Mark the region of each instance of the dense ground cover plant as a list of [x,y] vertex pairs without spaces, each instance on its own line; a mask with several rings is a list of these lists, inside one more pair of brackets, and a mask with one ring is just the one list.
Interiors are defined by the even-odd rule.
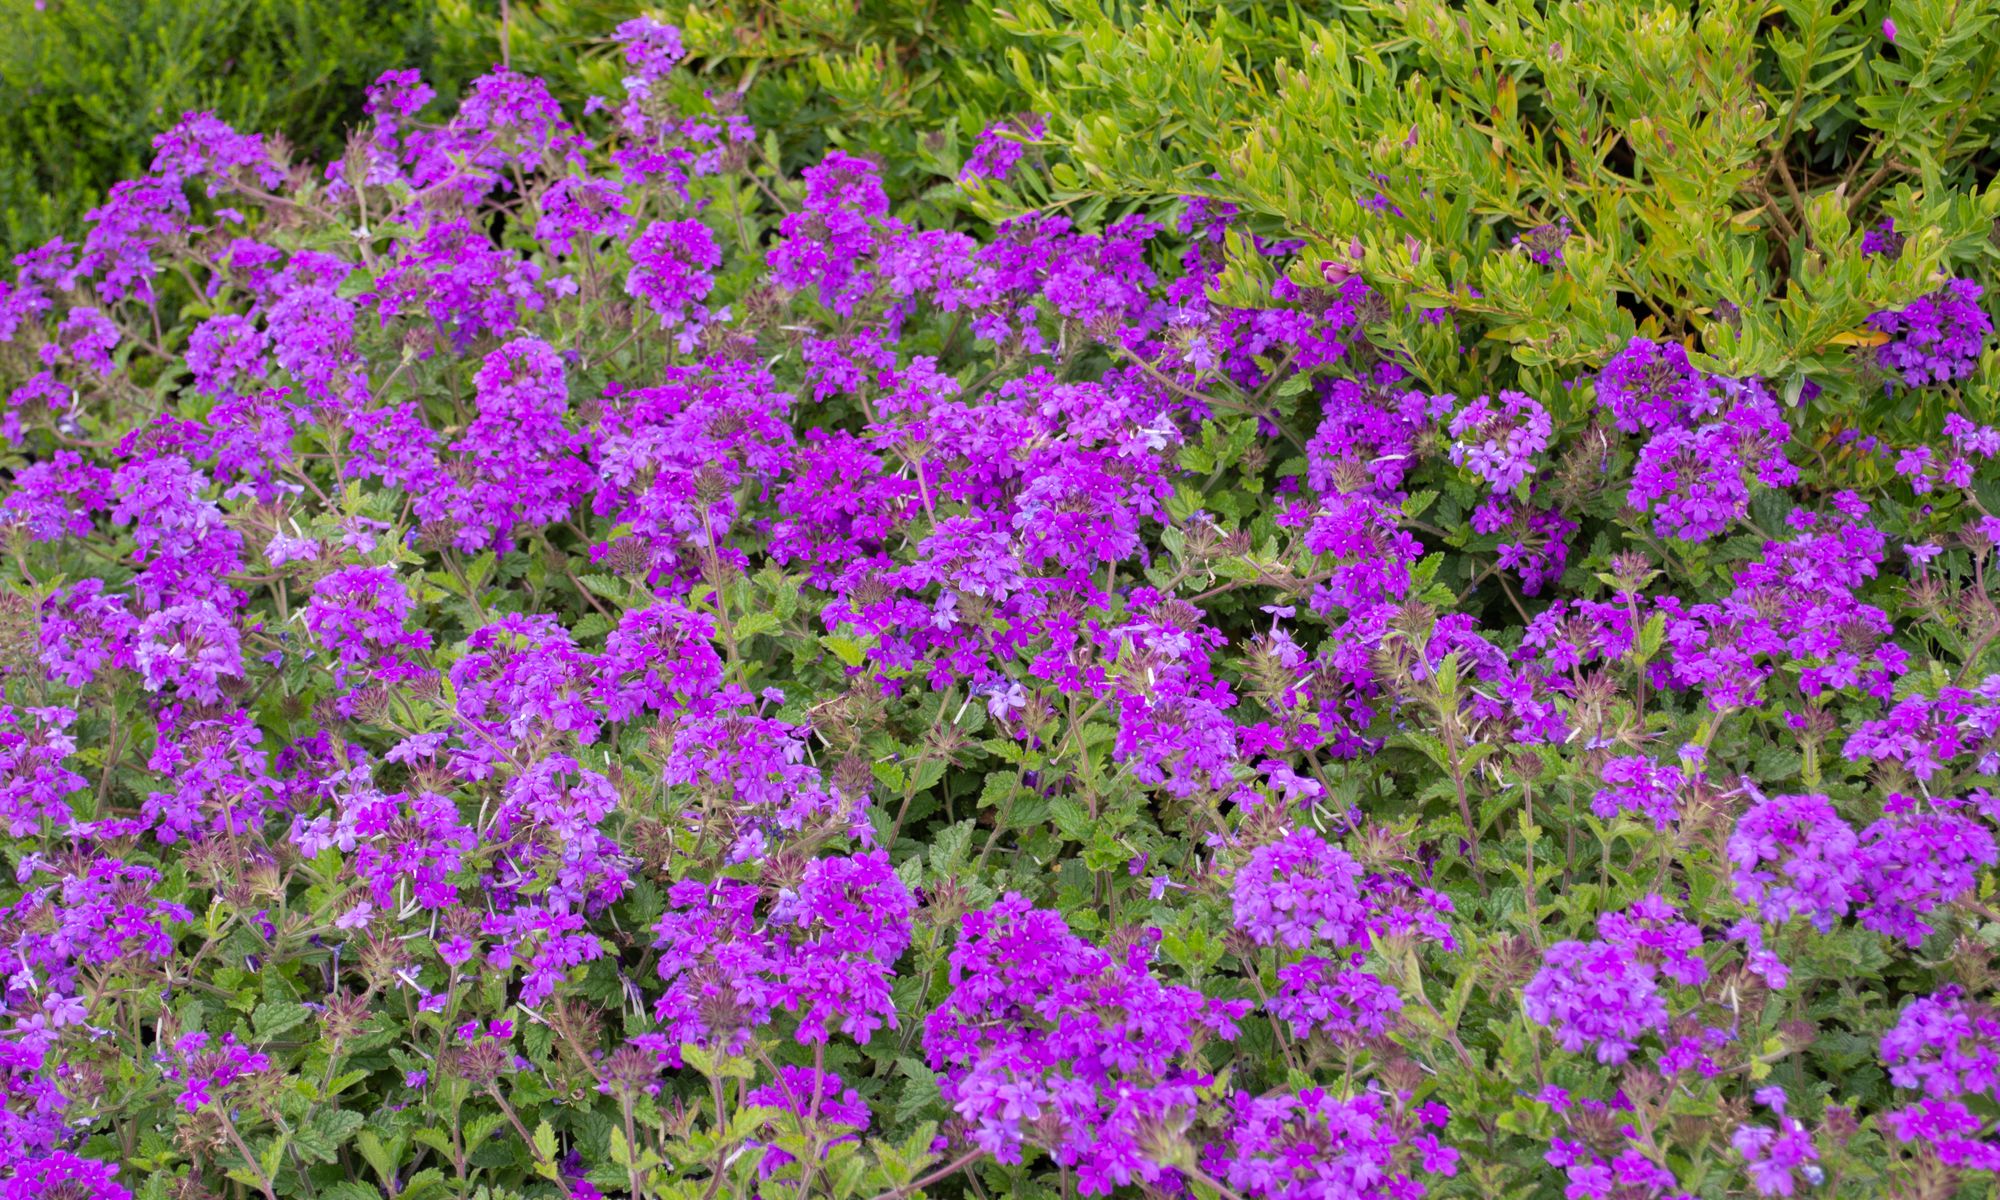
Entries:
[[[837,149],[790,176],[728,90],[703,99],[678,28],[640,18],[616,31],[617,92],[565,109],[536,78],[501,69],[442,106],[413,72],[382,77],[346,155],[320,165],[193,113],[68,241],[23,254],[0,299],[7,465],[0,815],[12,884],[0,897],[0,1188],[12,1196],[832,1196],[1188,1194],[1207,1197],[1983,1195],[1995,1177],[2000,673],[1992,328],[1972,240],[1941,233],[1993,215],[1987,192],[1905,196],[1818,250],[1851,346],[1752,372],[1676,326],[1590,334],[1590,353],[1539,356],[1479,294],[1419,306],[1379,271],[1405,197],[1355,206],[1358,248],[1334,257],[1210,194],[1076,220],[1053,208],[983,220],[1089,162],[1053,113],[996,125],[956,169],[964,189],[893,204],[876,163]],[[1572,298],[1599,227],[1572,216],[1483,241],[1480,278],[1530,269]],[[1840,408],[1808,397],[1865,379],[1884,402]]]

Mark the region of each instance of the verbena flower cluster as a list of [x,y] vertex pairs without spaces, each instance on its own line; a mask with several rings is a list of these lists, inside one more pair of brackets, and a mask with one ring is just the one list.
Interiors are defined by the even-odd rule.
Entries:
[[[2000,630],[1993,399],[1968,387],[1991,339],[1980,287],[1965,278],[1871,322],[1905,413],[1825,415],[1777,381],[1718,373],[1689,342],[1648,328],[1603,361],[1521,370],[1481,347],[1479,306],[1404,313],[1367,261],[1316,263],[1209,200],[1089,222],[1050,208],[981,223],[944,190],[899,206],[874,162],[837,149],[788,178],[728,94],[701,94],[678,30],[641,17],[617,31],[623,95],[567,110],[537,78],[496,69],[445,112],[414,72],[383,76],[344,158],[320,165],[195,113],[160,138],[150,171],[113,189],[82,236],[22,254],[0,294],[5,460],[0,812],[10,882],[0,901],[0,1185],[6,1197],[1104,1195],[1293,1200],[1555,1194],[1578,1200],[1992,1186],[1996,1139]],[[955,173],[968,194],[1049,167],[1033,114],[988,130]],[[1256,308],[1215,300],[1229,253],[1253,254],[1279,280]],[[1591,246],[1564,221],[1518,239],[1551,279]]]

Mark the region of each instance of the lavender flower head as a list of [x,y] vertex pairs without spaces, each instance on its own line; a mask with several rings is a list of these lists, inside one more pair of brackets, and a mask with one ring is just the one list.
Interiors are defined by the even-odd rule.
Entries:
[[1496,492],[1512,491],[1532,474],[1534,456],[1549,447],[1553,427],[1549,413],[1541,404],[1519,391],[1501,391],[1496,399],[1482,395],[1467,403],[1452,419],[1448,428],[1454,440],[1449,453],[1451,461],[1487,481]]
[[1361,870],[1349,855],[1308,830],[1297,830],[1275,843],[1258,849],[1238,872],[1234,890],[1235,925],[1259,944],[1303,948],[1318,942],[1347,947],[1365,947],[1369,944],[1368,909],[1360,893]]
[[1551,1028],[1563,1049],[1573,1052],[1593,1051],[1599,1063],[1625,1063],[1643,1035],[1663,1031],[1669,1016],[1657,984],[1655,968],[1607,941],[1565,941],[1551,946],[1545,953],[1542,967],[1522,992],[1524,1009],[1532,1021]]
[[1852,828],[1840,818],[1825,795],[1782,795],[1760,800],[1738,821],[1727,846],[1737,898],[1756,906],[1765,922],[1782,922],[1795,915],[1806,915],[1821,932],[1829,931],[1837,919],[1846,914],[1860,891],[1860,868],[1856,858],[1858,840]]
[[1883,369],[1910,387],[1922,387],[1962,380],[1972,375],[1992,329],[1992,320],[1981,305],[1984,289],[1971,279],[1954,278],[1939,290],[1900,308],[1871,314],[1869,325],[1892,339],[1876,349],[1877,360]]

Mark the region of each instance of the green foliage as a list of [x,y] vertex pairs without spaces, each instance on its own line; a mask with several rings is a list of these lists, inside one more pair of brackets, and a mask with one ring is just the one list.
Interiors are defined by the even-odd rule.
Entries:
[[152,160],[151,139],[189,110],[211,110],[236,127],[280,131],[301,153],[318,160],[337,156],[347,129],[360,121],[364,86],[386,69],[426,66],[434,41],[434,11],[426,0],[45,0],[0,4],[0,136],[0,243],[12,252],[74,230],[112,181],[138,175]]
[[[1522,0],[1454,5],[1438,0],[1367,0],[1324,22],[1275,6],[1134,5],[1098,0],[1027,0],[998,22],[1029,47],[1011,52],[1014,71],[1033,108],[1051,115],[1047,150],[1064,152],[1044,188],[1019,195],[997,188],[988,209],[1201,194],[1236,205],[1268,232],[1307,238],[1302,282],[1327,265],[1358,272],[1389,301],[1382,335],[1426,365],[1441,362],[1421,314],[1446,307],[1476,320],[1530,378],[1598,360],[1635,333],[1686,340],[1721,370],[1789,381],[1794,399],[1807,374],[1826,387],[1822,406],[1847,408],[1876,387],[1852,356],[1866,315],[1928,291],[1941,267],[1990,282],[1996,260],[1993,132],[2000,127],[2000,37],[1992,36],[1995,7],[1934,0],[1888,5],[1809,0],[1674,7],[1630,0],[1544,5]],[[1914,235],[1894,269],[1863,265],[1861,216],[1874,204]],[[1574,229],[1557,279],[1512,246],[1513,237],[1564,220]],[[1232,248],[1231,299],[1258,304],[1269,294],[1265,268],[1240,240]],[[1431,372],[1430,386],[1476,389],[1489,364],[1472,356],[1462,372]],[[1898,36],[1888,42],[1880,22],[1892,14]]]
[[503,5],[500,0],[437,0],[437,46],[431,83],[449,100],[461,83],[502,64],[542,79],[567,105],[580,105],[589,94],[617,96],[625,64],[613,53],[607,53],[613,30],[622,22],[642,12],[658,13],[658,6],[634,4],[631,0],[524,0]]
[[1024,110],[1026,98],[1004,67],[1003,51],[1017,43],[1001,30],[991,5],[929,0],[785,0],[768,4],[737,2],[725,5],[689,4],[680,18],[701,71],[747,86],[747,113],[758,128],[773,130],[795,162],[810,163],[835,147],[879,160],[891,185],[918,192],[933,174],[954,175],[960,158],[982,128]]

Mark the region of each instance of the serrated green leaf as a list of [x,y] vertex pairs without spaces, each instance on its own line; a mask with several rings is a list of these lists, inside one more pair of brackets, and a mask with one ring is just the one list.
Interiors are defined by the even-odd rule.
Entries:
[[304,1004],[292,1001],[267,1001],[257,1005],[252,1016],[253,1029],[259,1039],[268,1040],[288,1031],[306,1022],[311,1017],[311,1011]]

